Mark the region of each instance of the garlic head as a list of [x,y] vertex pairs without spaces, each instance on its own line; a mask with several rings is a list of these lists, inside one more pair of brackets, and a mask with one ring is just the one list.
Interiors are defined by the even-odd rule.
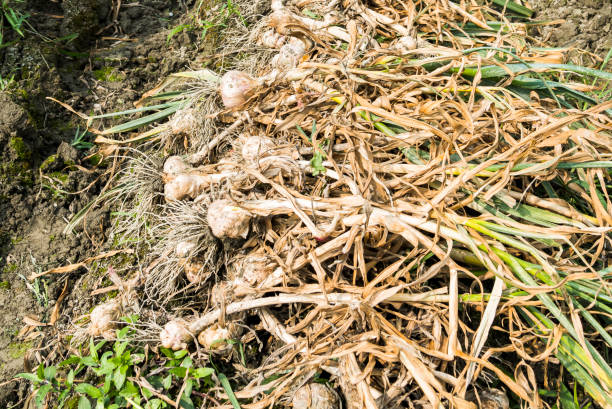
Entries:
[[241,71],[233,70],[223,75],[220,81],[220,87],[219,89],[224,106],[229,109],[237,109],[247,101],[259,84],[257,81],[247,74]]
[[186,349],[189,342],[193,339],[187,328],[187,323],[181,320],[172,320],[165,325],[160,334],[160,338],[162,346],[169,349],[176,350]]
[[216,238],[246,238],[249,231],[249,223],[253,215],[247,211],[233,204],[228,200],[216,200],[210,204],[207,213],[207,220],[213,234]]

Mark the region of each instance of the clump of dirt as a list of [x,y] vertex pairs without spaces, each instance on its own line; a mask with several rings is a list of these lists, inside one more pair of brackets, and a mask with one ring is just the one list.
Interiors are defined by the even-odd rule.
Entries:
[[532,5],[536,11],[535,20],[554,20],[563,19],[564,23],[553,25],[548,25],[540,28],[542,37],[546,41],[561,47],[572,47],[582,49],[604,57],[612,47],[612,3],[608,0],[533,0]]
[[[110,223],[109,208],[94,208],[72,234],[64,234],[66,223],[103,191],[112,163],[98,163],[90,157],[87,145],[77,144],[74,138],[80,119],[46,97],[53,97],[82,112],[99,113],[131,108],[142,93],[168,74],[187,67],[195,58],[201,45],[194,34],[183,32],[168,40],[168,30],[176,26],[185,10],[182,2],[153,0],[120,3],[103,0],[49,2],[45,0],[32,0],[17,5],[22,13],[30,15],[28,21],[34,29],[22,37],[5,26],[3,46],[0,50],[0,74],[3,79],[10,79],[0,94],[0,218],[4,221],[0,226],[0,386],[0,407],[12,407],[24,398],[26,383],[9,382],[16,373],[30,370],[35,361],[30,358],[38,351],[43,356],[52,355],[51,328],[40,327],[26,335],[20,334],[25,316],[47,323],[65,282],[52,275],[32,281],[27,276],[58,266],[74,263],[103,251],[106,245],[106,229]],[[91,306],[89,294],[93,285],[99,285],[104,278],[95,275],[83,281],[82,269],[68,276],[68,288],[72,293],[66,297],[56,327],[60,329],[69,325],[73,312],[86,313]],[[90,142],[93,135],[87,135],[83,142]]]

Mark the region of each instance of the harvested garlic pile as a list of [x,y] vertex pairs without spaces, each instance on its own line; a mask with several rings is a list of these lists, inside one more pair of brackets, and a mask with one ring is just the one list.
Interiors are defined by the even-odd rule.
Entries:
[[338,399],[336,395],[325,385],[318,383],[310,383],[299,388],[293,395],[292,404],[294,409],[335,409],[339,408]]
[[188,325],[185,321],[178,319],[169,322],[165,325],[160,334],[161,345],[165,348],[176,350],[186,349],[193,338],[188,329]]
[[90,324],[88,328],[88,333],[94,337],[101,336],[107,339],[114,339],[115,333],[116,321],[119,319],[121,311],[121,306],[118,300],[114,299],[113,300],[106,302],[95,307],[90,314]]

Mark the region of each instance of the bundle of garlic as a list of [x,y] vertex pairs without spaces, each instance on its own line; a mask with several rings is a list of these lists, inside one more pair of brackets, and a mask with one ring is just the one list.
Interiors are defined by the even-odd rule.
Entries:
[[[172,349],[188,348],[195,354],[218,354],[252,378],[236,387],[236,396],[257,408],[289,403],[295,407],[338,408],[341,394],[348,408],[377,408],[389,405],[476,408],[468,390],[482,388],[493,374],[526,405],[537,406],[531,374],[505,364],[497,355],[508,355],[523,342],[539,345],[542,362],[556,352],[539,339],[557,339],[559,348],[605,343],[593,330],[576,339],[571,322],[609,285],[606,273],[594,272],[611,226],[607,194],[610,148],[608,104],[563,114],[525,64],[545,51],[525,48],[518,63],[505,50],[517,47],[511,35],[522,29],[513,23],[494,33],[485,21],[489,7],[430,0],[414,3],[349,1],[284,3],[274,0],[258,43],[277,55],[268,64],[229,71],[221,77],[218,91],[226,109],[214,114],[219,133],[201,142],[197,151],[167,158],[164,168],[166,206],[159,220],[188,215],[162,232],[164,244],[150,256],[164,259],[150,277],[164,286],[162,304],[180,318],[168,322],[160,335],[161,344]],[[586,372],[607,374],[596,347],[587,345],[594,359],[580,363]],[[252,355],[239,363],[226,353],[237,338]],[[564,197],[598,198],[578,208]],[[503,408],[507,401],[501,393],[494,400]],[[576,317],[564,320],[563,311],[576,311]],[[531,355],[526,351],[517,352],[517,362]],[[590,297],[575,291],[583,284]],[[313,381],[316,376],[327,381],[325,386]],[[473,49],[483,42],[492,49]],[[564,86],[585,93],[585,87]],[[527,307],[514,301],[529,299]],[[503,374],[515,369],[513,379]],[[250,328],[244,335],[235,328]]]

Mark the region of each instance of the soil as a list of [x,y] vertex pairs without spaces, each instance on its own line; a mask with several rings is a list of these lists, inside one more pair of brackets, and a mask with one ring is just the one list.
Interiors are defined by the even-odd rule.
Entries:
[[[110,0],[65,0],[58,2],[31,0],[15,4],[19,11],[30,15],[23,38],[5,25],[3,46],[0,50],[0,76],[5,80],[12,79],[0,93],[0,220],[0,318],[0,407],[17,407],[27,394],[25,383],[9,382],[16,373],[30,370],[36,356],[48,357],[53,355],[54,342],[50,342],[53,330],[43,327],[24,336],[18,332],[24,327],[24,316],[47,323],[65,283],[54,276],[46,276],[33,282],[24,279],[30,274],[73,263],[102,252],[105,247],[105,229],[110,222],[107,208],[94,209],[74,234],[63,234],[66,223],[105,187],[107,165],[95,166],[85,146],[71,146],[78,125],[83,126],[83,121],[47,97],[52,97],[69,105],[79,112],[100,113],[132,108],[135,100],[169,74],[187,68],[196,58],[199,46],[196,36],[184,31],[168,40],[169,29],[177,26],[185,15],[184,2],[160,0],[123,1],[117,11]],[[71,312],[87,312],[91,304],[89,293],[91,280],[102,281],[81,269],[68,276],[69,295],[62,302],[62,313],[55,327],[60,328],[69,325]]]
[[[179,25],[186,12],[184,2],[163,0],[149,0],[114,2],[110,0],[30,0],[19,5],[21,11],[30,14],[28,27],[23,38],[13,31],[5,29],[4,45],[0,50],[0,75],[3,80],[14,78],[0,93],[0,220],[0,322],[0,407],[17,407],[27,394],[26,384],[11,380],[16,373],[29,370],[39,356],[54,359],[53,328],[41,327],[23,337],[24,315],[42,322],[48,322],[65,282],[52,275],[31,282],[26,279],[30,274],[73,263],[102,252],[107,248],[105,229],[110,224],[109,209],[95,208],[74,234],[63,234],[67,222],[105,188],[108,166],[96,165],[88,156],[88,150],[71,145],[78,125],[83,126],[79,118],[46,97],[52,97],[69,105],[79,112],[104,113],[133,107],[132,103],[167,75],[192,66],[203,46],[196,35],[185,30],[168,39],[170,29]],[[603,57],[612,46],[612,5],[609,0],[532,0],[538,19],[567,19],[563,24],[539,28],[541,36],[557,46],[576,46]],[[60,317],[56,326],[60,329],[70,324],[71,317],[91,308],[90,290],[102,282],[102,275],[88,274],[82,268],[68,275],[69,294],[63,301]]]
[[589,51],[603,58],[612,47],[612,3],[608,0],[532,0],[531,4],[536,11],[535,20],[565,20],[561,24],[549,25],[540,28],[540,37],[544,40],[559,47],[571,47]]

